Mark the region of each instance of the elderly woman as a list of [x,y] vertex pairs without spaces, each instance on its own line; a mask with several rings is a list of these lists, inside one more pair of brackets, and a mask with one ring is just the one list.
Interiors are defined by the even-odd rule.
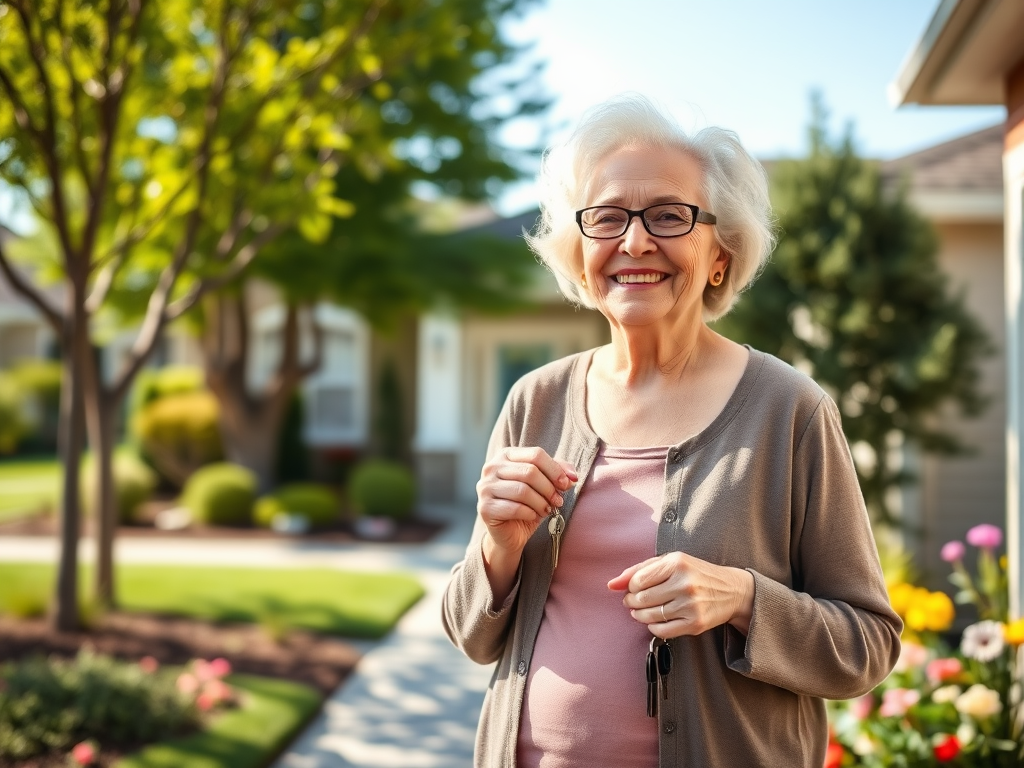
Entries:
[[464,561],[455,566],[442,608],[448,636],[475,662],[497,663],[477,735],[476,765],[495,767],[822,766],[828,742],[824,698],[849,698],[866,692],[886,676],[898,657],[901,622],[890,608],[869,524],[835,403],[811,380],[773,357],[725,339],[705,324],[727,312],[770,254],[773,239],[765,173],[731,132],[709,127],[690,138],[644,99],[615,99],[591,112],[565,146],[544,158],[542,220],[529,242],[570,298],[603,314],[610,325],[611,344],[552,363],[520,379],[509,395],[494,430],[478,489],[478,519]]

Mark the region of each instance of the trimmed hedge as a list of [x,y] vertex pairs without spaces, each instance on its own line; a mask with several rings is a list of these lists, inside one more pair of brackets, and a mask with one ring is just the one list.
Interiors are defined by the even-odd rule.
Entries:
[[223,459],[223,452],[218,423],[219,409],[216,398],[208,391],[199,390],[189,392],[169,394],[154,400],[139,410],[135,417],[133,429],[144,451],[161,473],[179,487],[185,483],[188,477],[201,467]]
[[274,492],[258,499],[254,508],[253,521],[257,526],[270,527],[275,516],[280,513],[296,514],[306,517],[312,527],[323,527],[338,521],[338,500],[333,491],[328,487],[312,483],[296,483],[283,486]]
[[257,478],[249,469],[230,463],[217,463],[199,469],[187,480],[181,496],[181,503],[190,510],[194,521],[210,525],[245,526],[251,524],[253,506],[256,498]]
[[[158,480],[156,474],[131,449],[119,448],[112,455],[112,467],[119,524],[135,522],[139,506],[150,497],[156,487]],[[80,490],[83,506],[87,514],[93,514],[94,510],[97,476],[94,457],[89,453],[83,461],[80,476],[81,485]]]
[[376,517],[389,517],[399,521],[411,517],[414,509],[416,494],[415,483],[412,473],[401,464],[379,460],[368,460],[356,466],[349,480],[349,495],[353,508],[357,514]]

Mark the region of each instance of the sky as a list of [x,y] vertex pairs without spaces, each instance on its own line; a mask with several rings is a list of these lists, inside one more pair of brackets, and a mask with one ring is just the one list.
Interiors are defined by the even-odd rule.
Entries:
[[[529,57],[546,63],[541,84],[555,102],[548,117],[550,141],[563,140],[585,110],[618,93],[634,90],[654,99],[690,132],[712,124],[736,131],[747,149],[759,157],[800,156],[806,149],[806,130],[810,115],[810,93],[821,92],[836,135],[852,122],[856,145],[863,154],[884,159],[900,156],[1003,121],[1003,107],[893,107],[887,89],[930,21],[940,0],[612,0],[547,0],[531,6],[529,12],[504,27],[511,40],[534,43]],[[534,184],[526,182],[507,188],[495,205],[502,215],[513,215],[536,205]],[[540,134],[537,122],[512,126],[503,138],[513,144],[535,141]]]

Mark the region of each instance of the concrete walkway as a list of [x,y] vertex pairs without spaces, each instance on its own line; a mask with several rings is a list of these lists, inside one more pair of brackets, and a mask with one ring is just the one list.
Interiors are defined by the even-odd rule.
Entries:
[[[369,571],[400,570],[415,574],[425,586],[428,594],[402,618],[392,633],[379,643],[351,643],[365,653],[354,672],[326,702],[320,714],[271,768],[470,768],[476,724],[491,670],[468,661],[445,637],[440,622],[440,600],[452,564],[462,558],[475,515],[470,507],[453,506],[425,509],[423,517],[447,521],[448,527],[432,542],[420,545],[355,544],[341,545],[282,541],[241,542],[121,538],[115,552],[118,562],[172,563],[278,567],[325,567]],[[56,561],[57,541],[34,537],[0,537],[0,560]],[[87,562],[94,554],[91,540],[82,542],[81,557]]]

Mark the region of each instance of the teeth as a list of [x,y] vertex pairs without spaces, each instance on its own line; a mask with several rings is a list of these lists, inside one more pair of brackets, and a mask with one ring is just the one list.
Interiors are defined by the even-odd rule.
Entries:
[[614,279],[620,284],[645,283],[654,283],[659,282],[667,276],[661,273],[645,273],[641,274],[615,275]]

